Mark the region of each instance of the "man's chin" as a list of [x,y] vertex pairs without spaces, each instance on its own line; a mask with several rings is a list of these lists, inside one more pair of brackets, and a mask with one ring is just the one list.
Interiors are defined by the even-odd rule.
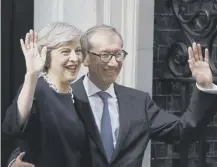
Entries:
[[109,85],[114,83],[115,82],[117,77],[109,77],[111,78],[107,78],[104,80],[106,84],[110,84]]

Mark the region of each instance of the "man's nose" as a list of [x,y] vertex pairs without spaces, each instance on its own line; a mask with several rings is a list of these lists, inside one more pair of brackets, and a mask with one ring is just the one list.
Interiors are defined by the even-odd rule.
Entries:
[[118,61],[117,63],[115,56],[112,56],[111,60],[108,62],[108,66],[117,66],[118,65]]

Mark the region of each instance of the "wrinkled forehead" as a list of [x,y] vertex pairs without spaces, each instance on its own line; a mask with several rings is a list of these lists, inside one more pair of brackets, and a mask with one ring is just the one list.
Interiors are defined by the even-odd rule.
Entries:
[[101,31],[93,34],[89,40],[89,44],[91,45],[91,49],[93,49],[100,52],[101,51],[112,51],[110,52],[118,51],[122,49],[122,41],[119,36],[115,33],[113,32],[109,32]]

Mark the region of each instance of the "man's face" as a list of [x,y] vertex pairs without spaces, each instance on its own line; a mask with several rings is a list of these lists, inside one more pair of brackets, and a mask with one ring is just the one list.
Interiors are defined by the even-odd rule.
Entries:
[[118,35],[112,33],[104,32],[98,32],[94,34],[93,35],[90,40],[91,48],[88,53],[84,64],[85,65],[89,68],[89,72],[90,78],[95,85],[102,87],[107,88],[113,83],[114,83],[121,70],[123,62],[117,62],[115,56],[114,56],[107,62],[103,62],[100,57],[101,56],[94,55],[96,54],[100,55],[101,54],[106,54],[110,53],[115,54],[122,52],[122,42]]

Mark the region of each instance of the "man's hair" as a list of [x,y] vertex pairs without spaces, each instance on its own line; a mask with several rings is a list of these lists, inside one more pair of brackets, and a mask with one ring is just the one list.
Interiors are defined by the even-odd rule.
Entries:
[[122,45],[123,48],[123,39],[120,33],[113,27],[108,25],[103,24],[101,25],[97,25],[89,29],[85,32],[83,34],[80,39],[81,47],[83,56],[83,60],[86,57],[87,51],[91,49],[92,46],[91,45],[90,40],[92,36],[96,33],[101,31],[102,32],[112,33],[116,35],[120,38]]

